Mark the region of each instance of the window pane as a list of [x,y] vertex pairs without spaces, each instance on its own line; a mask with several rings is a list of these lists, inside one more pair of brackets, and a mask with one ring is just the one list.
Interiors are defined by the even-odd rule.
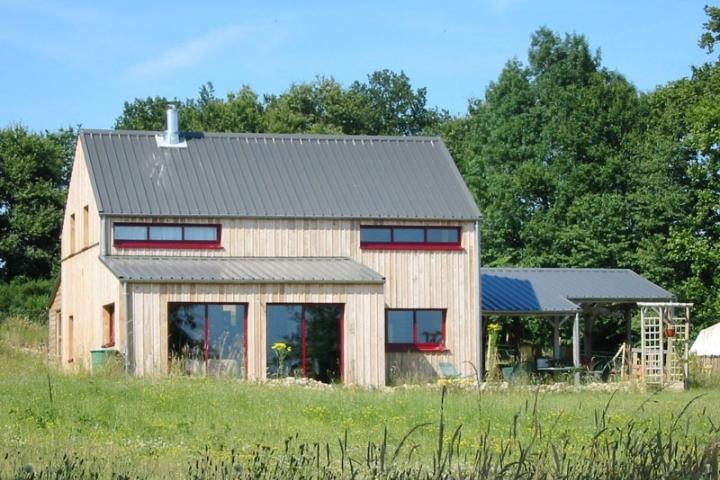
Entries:
[[114,240],[131,240],[142,241],[147,240],[147,226],[120,225],[114,225]]
[[417,343],[435,343],[439,344],[443,343],[442,321],[443,317],[443,312],[439,310],[416,310],[417,332]]
[[427,241],[435,243],[444,243],[457,244],[459,241],[458,230],[454,228],[427,228]]
[[201,304],[169,304],[169,349],[171,358],[204,360],[204,349],[205,305]]
[[424,228],[396,228],[393,230],[394,242],[413,243],[420,243],[424,242]]
[[361,242],[364,243],[387,243],[391,242],[391,237],[390,228],[381,228],[361,227]]
[[150,240],[161,241],[182,241],[182,228],[178,226],[149,226],[149,232]]
[[[266,344],[267,374],[269,378],[276,377],[284,377],[297,373],[302,376],[300,361],[301,325],[302,307],[298,305],[268,305],[266,310],[267,324]],[[291,349],[288,353],[287,349],[273,350],[272,346],[277,343],[282,343]],[[281,369],[280,360],[282,355],[285,355]]]
[[409,310],[391,310],[387,312],[387,343],[413,343],[413,311]]
[[245,341],[244,336],[245,305],[224,305],[210,304],[208,308],[208,342],[209,372],[214,373],[229,374],[241,377],[244,372],[244,356]]
[[340,326],[341,308],[337,305],[307,305],[304,312],[306,324],[306,355],[307,359],[306,370],[307,377],[326,383],[336,382],[340,380]]
[[184,226],[185,236],[185,240],[190,241],[217,241],[217,235],[218,231],[217,227],[213,226]]

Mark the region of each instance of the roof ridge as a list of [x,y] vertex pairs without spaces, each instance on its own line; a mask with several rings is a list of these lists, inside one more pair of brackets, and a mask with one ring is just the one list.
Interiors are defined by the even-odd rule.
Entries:
[[[366,135],[332,134],[299,133],[241,132],[214,132],[192,131],[181,131],[181,135],[188,139],[205,137],[259,139],[318,140],[325,140],[329,141],[338,140],[346,141],[351,140],[386,141],[411,142],[443,142],[441,136],[403,135]],[[92,129],[88,128],[79,130],[81,135],[86,134],[140,136],[153,136],[160,135],[164,131],[148,130],[100,129]]]

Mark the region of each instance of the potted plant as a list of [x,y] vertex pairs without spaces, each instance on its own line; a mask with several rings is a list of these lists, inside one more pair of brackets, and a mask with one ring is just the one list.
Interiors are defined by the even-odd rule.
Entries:
[[665,328],[663,332],[665,337],[670,337],[670,338],[675,336],[676,331],[674,326],[669,326]]

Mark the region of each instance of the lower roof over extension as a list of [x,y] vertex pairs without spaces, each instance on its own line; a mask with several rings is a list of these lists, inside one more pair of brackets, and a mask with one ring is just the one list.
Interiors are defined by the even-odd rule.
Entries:
[[306,283],[341,284],[382,284],[386,280],[379,273],[349,258],[339,257],[201,257],[154,256],[105,256],[100,258],[118,279],[131,282],[154,283],[206,283],[277,284]]
[[482,310],[484,315],[528,316],[572,314],[580,310],[583,303],[598,303],[611,304],[634,303],[646,301],[668,301],[674,299],[672,294],[641,276],[631,270],[623,269],[541,268],[482,268]]

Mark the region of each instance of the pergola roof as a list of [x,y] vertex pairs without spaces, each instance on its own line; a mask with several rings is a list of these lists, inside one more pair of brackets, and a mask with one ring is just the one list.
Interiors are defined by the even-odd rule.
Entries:
[[497,315],[553,315],[572,314],[580,310],[583,303],[595,303],[616,304],[655,301],[668,301],[674,299],[672,294],[629,269],[533,268],[483,268],[482,273],[482,314]]

